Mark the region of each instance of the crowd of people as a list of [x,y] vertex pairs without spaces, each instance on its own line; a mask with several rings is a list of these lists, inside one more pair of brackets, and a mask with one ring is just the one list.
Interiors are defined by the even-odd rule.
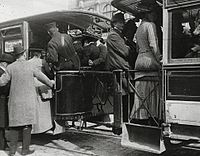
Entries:
[[[136,75],[131,77],[131,80],[136,80],[135,87],[144,99],[147,95],[149,90],[160,82],[154,80],[159,80],[159,71],[161,67],[161,55],[159,50],[158,39],[156,24],[156,14],[153,9],[143,13],[140,17],[142,21],[138,29],[133,19],[126,21],[122,13],[114,14],[111,20],[111,29],[105,42],[99,35],[84,34],[80,41],[75,41],[70,35],[60,33],[55,22],[50,23],[46,25],[46,29],[52,40],[48,42],[46,55],[42,60],[43,50],[35,46],[30,46],[29,50],[32,56],[31,60],[26,60],[26,52],[21,45],[16,45],[12,54],[3,54],[0,58],[0,86],[2,86],[0,90],[0,118],[0,149],[5,149],[7,145],[5,135],[5,129],[9,128],[10,138],[10,156],[14,156],[17,149],[17,145],[19,132],[22,132],[22,155],[26,155],[34,152],[29,149],[31,138],[31,134],[46,132],[53,127],[50,100],[52,97],[52,89],[55,83],[52,79],[52,70],[80,70],[80,67],[88,67],[93,70],[107,70],[112,71],[118,69],[125,71],[131,69],[140,70],[134,74]],[[148,112],[140,105],[143,105],[142,100],[135,95],[131,115],[137,120],[147,120],[150,116]],[[158,117],[159,94],[158,92],[144,103],[154,117]],[[127,99],[126,92],[124,95],[124,111],[128,108],[125,104]],[[127,84],[126,79],[123,78],[123,87],[126,91]]]

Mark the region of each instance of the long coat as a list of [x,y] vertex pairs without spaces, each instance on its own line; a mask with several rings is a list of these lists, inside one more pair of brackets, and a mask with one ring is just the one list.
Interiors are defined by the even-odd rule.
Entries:
[[[5,128],[8,124],[8,112],[7,108],[8,110],[7,106],[8,100],[9,88],[9,84],[5,85],[7,86],[0,87],[0,128]],[[4,70],[1,66],[0,69],[0,77],[4,72],[5,74],[5,68]]]
[[[52,92],[51,88],[50,88],[44,84],[38,81],[36,77],[35,79],[35,85],[36,89],[37,99],[38,104],[36,106],[36,124],[33,124],[32,129],[32,134],[41,133],[42,133],[48,130],[52,127],[51,110],[50,104],[50,100],[48,100],[42,101],[41,96],[41,94],[45,94],[48,97],[52,97]],[[41,59],[36,57],[33,57],[33,58],[29,60],[29,64],[30,63],[32,67],[36,68],[41,71],[42,71],[43,66],[45,62]]]
[[34,83],[34,77],[38,77],[36,78],[41,81],[47,85],[51,87],[52,86],[52,82],[41,72],[32,68],[32,67],[29,62],[23,59],[19,59],[13,63],[9,65],[8,65],[6,74],[3,74],[0,78],[0,86],[4,86],[6,84],[10,81],[11,81],[9,97],[8,105],[9,119],[9,126],[12,127],[22,126],[26,125],[30,125],[35,123],[36,115],[36,106],[37,102],[36,89]]

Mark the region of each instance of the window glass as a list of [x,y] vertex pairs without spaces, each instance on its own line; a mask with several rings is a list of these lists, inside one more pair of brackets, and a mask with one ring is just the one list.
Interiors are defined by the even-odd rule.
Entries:
[[12,28],[1,30],[1,33],[4,38],[5,37],[19,35],[21,34],[21,27],[19,26],[17,27]]
[[196,58],[200,58],[200,5],[199,7],[187,8],[180,8],[182,9],[172,11],[172,38],[171,43],[172,41],[172,47],[171,58],[174,59],[179,59]]

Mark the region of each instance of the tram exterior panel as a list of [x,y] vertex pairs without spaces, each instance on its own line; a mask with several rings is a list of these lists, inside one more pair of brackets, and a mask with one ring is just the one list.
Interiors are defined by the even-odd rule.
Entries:
[[198,37],[194,35],[194,32],[198,26],[196,21],[199,17],[198,16],[200,9],[200,5],[199,1],[180,1],[176,3],[170,0],[166,0],[163,7],[163,44],[163,77],[164,97],[163,97],[165,104],[165,122],[171,125],[171,137],[180,138],[187,136],[200,138],[200,136],[198,133],[200,124],[200,120],[199,116],[200,112],[200,96],[199,92],[200,82],[200,61],[198,51],[194,52],[192,50],[197,43],[198,45],[198,41],[195,41]]

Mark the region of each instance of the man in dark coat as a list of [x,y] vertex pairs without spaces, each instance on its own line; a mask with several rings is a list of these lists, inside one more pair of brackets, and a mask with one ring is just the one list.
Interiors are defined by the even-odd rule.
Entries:
[[[5,129],[8,125],[8,110],[7,106],[8,100],[9,88],[9,84],[5,85],[7,86],[0,87],[0,150],[4,150],[6,146]],[[9,54],[5,54],[5,53],[0,56],[0,77],[4,72],[5,74],[5,70],[8,64],[12,63],[14,60],[13,56]]]
[[[130,66],[128,60],[129,55],[130,47],[126,45],[124,36],[123,31],[124,25],[125,23],[124,14],[120,13],[117,13],[112,17],[111,22],[112,29],[111,31],[108,35],[106,42],[107,44],[107,52],[108,50],[107,62],[108,70],[112,70],[111,71],[119,69],[123,70],[129,70],[130,68]],[[123,121],[127,121],[128,119],[128,109],[127,102],[128,98],[127,94],[128,90],[127,82],[126,78],[123,78],[122,81],[123,93],[122,91],[123,97],[122,96],[123,105]],[[117,111],[119,110],[115,110],[113,111]]]
[[48,33],[51,37],[51,39],[48,44],[47,51],[47,62],[52,63],[54,66],[56,70],[70,70],[79,69],[80,65],[79,57],[78,56],[75,50],[72,39],[68,34],[62,34],[59,32],[55,22],[53,22],[46,25],[46,30],[47,28]]
[[113,29],[111,31],[108,35],[107,40],[107,45],[108,57],[107,61],[108,65],[108,69],[111,70],[119,69],[126,70],[130,69],[130,66],[128,62],[129,50],[130,49],[125,43],[124,37],[123,33],[122,33],[125,22],[124,16],[122,13],[118,13],[114,15],[111,20],[111,25]]

